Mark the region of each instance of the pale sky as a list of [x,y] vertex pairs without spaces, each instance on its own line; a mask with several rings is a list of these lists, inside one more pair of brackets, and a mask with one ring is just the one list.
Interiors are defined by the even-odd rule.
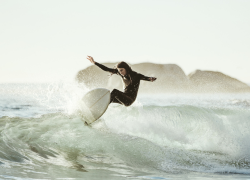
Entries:
[[0,0],[0,83],[11,82],[47,82],[63,80],[73,80],[78,71],[92,64],[85,57],[90,54],[98,63],[124,61],[132,64],[143,62],[148,62],[179,65],[187,75],[197,69],[219,71],[238,79],[246,83],[250,83],[250,0],[70,0]]

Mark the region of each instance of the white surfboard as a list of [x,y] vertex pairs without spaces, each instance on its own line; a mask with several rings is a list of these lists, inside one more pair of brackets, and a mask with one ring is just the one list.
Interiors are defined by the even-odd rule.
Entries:
[[107,109],[110,102],[110,92],[108,89],[102,88],[96,88],[98,89],[94,89],[85,94],[83,98],[82,99],[81,107],[82,113],[82,115],[84,119],[87,124],[91,124],[92,123],[101,117]]

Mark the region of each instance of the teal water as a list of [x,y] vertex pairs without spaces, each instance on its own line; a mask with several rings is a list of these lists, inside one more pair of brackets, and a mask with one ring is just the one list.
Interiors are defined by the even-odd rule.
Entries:
[[82,85],[59,83],[53,84],[0,84],[0,179],[116,179],[250,179],[250,94],[220,94],[214,95],[210,94],[166,94],[162,95],[140,94],[135,103],[130,108],[115,104],[111,104],[103,117],[90,127],[84,125],[79,106],[80,98],[89,90]]

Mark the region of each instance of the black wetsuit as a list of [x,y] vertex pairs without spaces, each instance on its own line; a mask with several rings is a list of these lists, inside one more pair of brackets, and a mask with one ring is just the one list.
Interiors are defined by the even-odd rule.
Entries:
[[110,103],[117,103],[122,104],[126,106],[130,106],[135,100],[136,99],[140,83],[140,80],[143,80],[150,81],[150,77],[147,77],[143,75],[133,71],[128,75],[123,76],[119,73],[117,69],[109,68],[103,65],[96,62],[95,61],[95,65],[96,65],[103,70],[115,74],[120,75],[123,80],[124,86],[124,92],[118,91],[120,90],[115,89],[111,92],[111,96]]

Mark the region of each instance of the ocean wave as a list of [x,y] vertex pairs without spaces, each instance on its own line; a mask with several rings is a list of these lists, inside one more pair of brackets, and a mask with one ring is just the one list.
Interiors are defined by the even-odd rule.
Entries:
[[184,171],[189,172],[206,172],[250,174],[250,155],[249,151],[250,147],[249,138],[250,132],[249,128],[250,123],[249,118],[250,112],[247,110],[237,110],[199,107],[189,105],[167,106],[160,106],[136,104],[128,108],[117,105],[111,105],[103,117],[90,127],[84,125],[81,114],[78,111],[73,114],[57,113],[48,113],[36,118],[4,117],[0,117],[1,129],[1,141],[0,160],[3,166],[16,167],[16,163],[20,164],[20,169],[23,173],[23,167],[36,167],[36,171],[41,171],[40,166],[47,166],[58,170],[68,166],[71,170],[84,171],[88,171],[91,169],[99,169],[105,165],[107,169],[124,174],[136,172],[150,172],[155,173],[159,172],[180,173]]
[[140,95],[132,106],[128,107],[112,104],[101,118],[90,126],[84,125],[84,120],[79,107],[81,98],[88,89],[68,84],[54,84],[42,87],[34,85],[24,86],[11,85],[1,90],[0,103],[0,167],[0,178],[33,178],[37,179],[42,178],[52,179],[59,178],[82,178],[83,174],[86,179],[91,179],[91,175],[102,180],[101,175],[96,172],[101,172],[111,179],[133,178],[138,179],[150,179],[167,177],[171,174],[194,173],[239,174],[250,174],[250,144],[249,140],[250,134],[250,124],[249,95],[231,95],[176,94]]

